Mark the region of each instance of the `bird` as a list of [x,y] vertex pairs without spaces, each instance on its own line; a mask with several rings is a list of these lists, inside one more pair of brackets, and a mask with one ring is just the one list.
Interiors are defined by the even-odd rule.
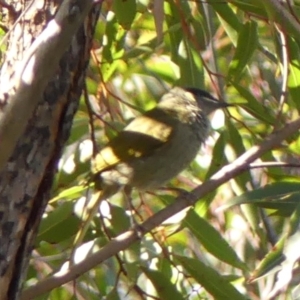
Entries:
[[[90,221],[97,211],[100,201],[110,197],[126,186],[142,191],[153,190],[162,186],[183,171],[195,158],[201,146],[209,136],[210,122],[207,116],[217,109],[231,106],[227,102],[220,101],[204,90],[192,87],[174,87],[164,94],[156,107],[135,118],[91,160],[91,171],[96,193],[94,199],[87,204],[85,220]],[[85,232],[81,232],[81,240]]]

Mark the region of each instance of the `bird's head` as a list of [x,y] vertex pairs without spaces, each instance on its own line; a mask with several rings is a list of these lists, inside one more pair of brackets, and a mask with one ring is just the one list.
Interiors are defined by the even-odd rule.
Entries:
[[203,113],[207,115],[211,113],[215,110],[221,108],[225,108],[231,105],[223,101],[220,101],[214,97],[209,93],[203,90],[196,88],[184,88],[183,90],[191,94],[197,103],[198,107],[200,108]]
[[212,96],[211,94],[203,90],[196,88],[187,88],[175,87],[163,96],[159,104],[158,103],[158,107],[168,111],[172,111],[185,115],[185,113],[190,113],[198,115],[200,113],[205,116],[209,115],[213,111],[220,108],[225,108],[231,105],[223,101],[220,101]]

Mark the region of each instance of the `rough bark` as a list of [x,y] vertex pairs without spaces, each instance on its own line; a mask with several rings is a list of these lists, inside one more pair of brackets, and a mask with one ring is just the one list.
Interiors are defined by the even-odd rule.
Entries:
[[[0,299],[17,299],[26,273],[30,255],[40,220],[50,195],[51,187],[63,146],[68,137],[83,85],[89,56],[93,31],[99,14],[100,6],[95,6],[72,40],[72,44],[60,61],[57,72],[48,85],[42,96],[39,97],[38,104],[17,144],[0,175]],[[30,1],[10,1],[9,5],[10,11],[2,7],[2,12],[5,16],[6,25],[10,31],[8,41],[7,50],[1,73],[0,81],[11,85],[10,81],[13,77],[14,71],[28,48],[53,16],[60,1],[44,1],[43,7],[37,7]],[[8,103],[9,93],[3,93],[0,102],[2,111]]]

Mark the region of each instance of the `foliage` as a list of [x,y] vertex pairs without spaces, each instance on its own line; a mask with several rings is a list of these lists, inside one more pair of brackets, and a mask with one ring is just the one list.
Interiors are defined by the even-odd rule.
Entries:
[[[92,131],[100,148],[123,127],[130,118],[154,106],[162,93],[173,85],[194,86],[207,89],[229,102],[238,104],[224,112],[217,112],[212,119],[213,132],[191,167],[170,183],[168,187],[190,190],[240,155],[265,140],[273,132],[283,127],[299,115],[300,63],[299,51],[300,41],[284,14],[280,18],[272,8],[272,1],[234,1],[156,1],[138,0],[116,1],[103,3],[102,16],[97,26],[87,82],[87,90],[90,107],[83,96],[73,126],[73,130],[60,162],[52,198],[42,221],[25,287],[37,283],[38,279],[57,271],[72,256],[75,263],[105,245],[112,239],[131,227],[132,217],[138,222],[145,220],[171,202],[176,196],[172,189],[140,194],[134,191],[132,197],[133,210],[128,204],[127,197],[120,193],[100,206],[100,213],[93,221],[80,248],[74,249],[74,238],[80,227],[82,207],[93,191],[85,184],[89,169],[88,161],[93,151],[93,140],[89,128],[93,124]],[[300,256],[290,249],[297,249],[299,218],[299,136],[293,136],[281,146],[266,153],[242,174],[234,178],[202,199],[189,211],[176,216],[123,251],[79,277],[75,283],[59,287],[48,294],[48,299],[69,299],[73,293],[77,299],[266,299],[277,296],[287,299],[297,296],[297,270],[294,266]],[[300,7],[287,1],[282,7],[299,26]],[[289,274],[289,280],[283,280],[281,274]]]

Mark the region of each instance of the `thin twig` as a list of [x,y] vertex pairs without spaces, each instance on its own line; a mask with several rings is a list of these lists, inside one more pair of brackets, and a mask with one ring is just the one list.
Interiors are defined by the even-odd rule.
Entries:
[[280,125],[280,120],[281,120],[284,103],[286,102],[287,88],[288,81],[289,67],[289,60],[287,48],[287,41],[286,34],[278,27],[280,26],[275,26],[279,34],[280,40],[281,40],[282,56],[282,81],[281,94],[280,96],[278,109],[276,118],[279,122],[275,124],[274,129],[275,131]]
[[294,163],[276,162],[261,162],[259,163],[253,163],[249,165],[249,169],[264,168],[282,167],[299,168],[300,168],[300,164]]

